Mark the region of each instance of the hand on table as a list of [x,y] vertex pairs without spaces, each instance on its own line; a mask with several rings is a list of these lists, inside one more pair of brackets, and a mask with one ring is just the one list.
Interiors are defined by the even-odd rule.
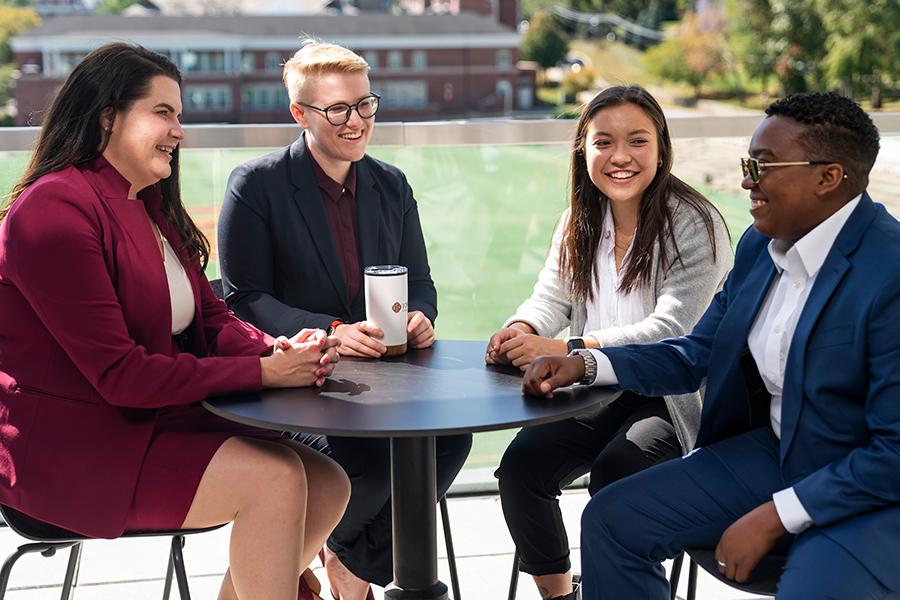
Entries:
[[[498,349],[494,351],[495,360],[502,361],[518,368],[523,371],[539,356],[565,356],[567,352],[565,341],[543,337],[535,334],[523,333],[518,333],[501,342]],[[501,330],[496,336],[506,330]]]
[[584,376],[585,370],[584,359],[579,356],[542,356],[535,359],[527,369],[523,378],[522,390],[525,394],[552,398],[554,389],[570,385],[579,381]]
[[715,553],[720,572],[729,579],[742,583],[746,582],[754,568],[786,532],[775,507],[774,501],[769,501],[752,510],[736,521],[722,534]]
[[407,317],[407,336],[408,344],[413,348],[417,349],[430,347],[435,342],[435,336],[433,326],[430,320],[420,311],[410,311]]
[[339,360],[337,349],[341,342],[337,338],[328,336],[324,331],[315,329],[303,329],[290,339],[283,336],[278,337],[274,343],[272,355],[260,358],[263,387],[295,387],[312,385],[323,386],[325,380],[333,371],[336,364]]
[[378,358],[386,352],[386,346],[378,340],[384,336],[383,331],[374,323],[367,321],[361,321],[355,323],[338,325],[335,329],[334,334],[341,342],[340,353],[347,356]]
[[485,360],[486,364],[511,364],[511,360],[506,355],[501,353],[501,346],[509,340],[522,335],[535,333],[534,329],[529,325],[520,321],[512,323],[508,326],[501,329],[491,336],[486,349]]

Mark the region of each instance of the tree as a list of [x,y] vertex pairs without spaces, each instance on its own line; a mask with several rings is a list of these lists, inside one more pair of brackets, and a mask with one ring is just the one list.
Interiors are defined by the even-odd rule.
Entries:
[[710,76],[722,74],[725,68],[724,51],[724,42],[719,32],[712,30],[701,30],[691,24],[691,20],[687,17],[685,23],[678,35],[666,39],[658,45],[648,50],[644,55],[645,65],[650,73],[668,80],[686,83],[694,88],[695,98],[700,96],[702,83]]
[[900,80],[900,8],[896,0],[872,0],[866,3],[844,0],[819,0],[817,5],[827,32],[827,54],[823,64],[830,83],[838,87],[847,95],[868,95],[873,108],[881,108],[883,94],[889,83]]
[[33,9],[8,6],[0,6],[0,63],[9,63],[12,59],[12,52],[9,43],[10,38],[26,31],[38,25],[41,21],[39,16]]
[[523,59],[536,61],[543,68],[552,67],[565,58],[568,51],[568,41],[561,29],[551,14],[540,11],[535,14],[529,23],[528,28],[523,37],[520,52]]

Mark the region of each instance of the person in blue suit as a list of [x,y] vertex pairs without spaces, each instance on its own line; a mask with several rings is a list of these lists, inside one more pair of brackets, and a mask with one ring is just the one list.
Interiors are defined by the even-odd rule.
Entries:
[[900,223],[864,192],[879,149],[879,135],[870,118],[853,102],[834,93],[794,95],[771,104],[751,140],[748,158],[742,159],[744,189],[748,190],[754,223],[739,241],[733,271],[691,334],[651,344],[604,348],[584,356],[540,358],[533,363],[522,382],[526,394],[550,395],[555,388],[589,377],[594,385],[613,385],[650,396],[681,394],[707,386],[695,452],[682,459],[661,464],[609,486],[593,497],[582,516],[583,599],[665,599],[670,593],[661,562],[690,547],[714,548],[720,571],[731,580],[746,581],[762,557],[781,546],[788,554],[777,592],[779,600],[887,598],[900,589],[900,383]]

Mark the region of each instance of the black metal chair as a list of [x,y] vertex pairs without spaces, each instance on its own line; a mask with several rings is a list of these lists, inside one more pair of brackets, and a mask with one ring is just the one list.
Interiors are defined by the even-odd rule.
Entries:
[[[742,584],[725,578],[719,571],[715,557],[714,550],[693,548],[684,551],[690,558],[686,600],[696,600],[697,596],[696,588],[697,582],[698,565],[715,578],[729,586],[747,593],[766,596],[775,596],[779,580],[786,561],[786,556],[774,554],[770,554],[764,557],[753,571],[751,578],[748,582]],[[675,600],[684,553],[675,559],[670,580],[671,594],[671,599]]]
[[[443,530],[445,541],[451,580],[451,586],[454,600],[461,600],[457,567],[455,557],[446,498],[442,498],[439,503]],[[217,298],[224,300],[224,292],[222,280],[218,278],[209,281],[211,287]]]
[[[22,545],[7,558],[0,569],[0,600],[4,599],[13,566],[23,556],[36,552],[46,557],[53,557],[59,550],[69,549],[69,557],[60,598],[64,600],[69,600],[76,585],[79,571],[83,542],[91,538],[34,519],[14,509],[0,504],[0,513],[8,526],[17,534],[33,542]],[[172,536],[162,599],[169,600],[173,575],[176,581],[181,600],[190,600],[190,595],[182,550],[185,543],[185,535],[216,530],[224,525],[201,529],[143,532],[126,532],[119,537],[126,538]]]

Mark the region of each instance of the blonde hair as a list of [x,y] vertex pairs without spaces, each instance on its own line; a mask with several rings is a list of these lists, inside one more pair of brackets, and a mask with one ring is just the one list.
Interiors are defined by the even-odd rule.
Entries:
[[299,50],[283,66],[283,80],[292,103],[299,102],[305,84],[308,78],[328,73],[359,73],[368,74],[369,66],[364,59],[352,51],[337,44],[325,43],[310,39],[306,39]]

